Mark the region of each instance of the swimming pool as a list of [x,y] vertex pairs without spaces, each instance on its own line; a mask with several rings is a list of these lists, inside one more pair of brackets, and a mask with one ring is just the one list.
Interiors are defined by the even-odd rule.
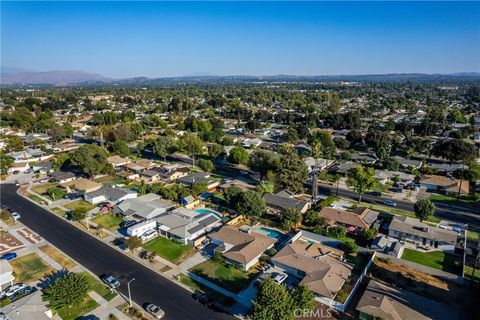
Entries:
[[217,212],[212,210],[201,208],[203,209],[196,209],[195,211],[200,214],[210,214],[220,219],[222,219],[222,215],[221,215]]
[[283,237],[284,235],[284,234],[278,231],[271,229],[263,227],[261,227],[258,229],[267,235],[267,236],[272,238],[279,239]]

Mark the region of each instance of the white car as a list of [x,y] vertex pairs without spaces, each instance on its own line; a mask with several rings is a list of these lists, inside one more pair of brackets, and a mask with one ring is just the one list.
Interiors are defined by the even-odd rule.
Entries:
[[147,231],[140,236],[140,239],[145,242],[146,241],[153,238],[157,235],[157,233],[156,231],[152,229]]
[[12,219],[17,220],[22,217],[21,216],[18,212],[12,212],[10,215]]
[[277,284],[281,284],[289,277],[286,274],[282,273],[277,273],[279,274],[274,274],[274,278],[273,278],[275,282],[279,283]]
[[154,304],[151,303],[147,305],[145,309],[148,312],[156,318],[159,319],[163,318],[165,314],[165,312],[160,308]]
[[3,291],[2,293],[2,297],[10,297],[14,295],[18,292],[25,289],[27,285],[20,283],[15,285],[10,286]]
[[334,203],[330,204],[327,206],[330,208],[336,208],[336,204]]

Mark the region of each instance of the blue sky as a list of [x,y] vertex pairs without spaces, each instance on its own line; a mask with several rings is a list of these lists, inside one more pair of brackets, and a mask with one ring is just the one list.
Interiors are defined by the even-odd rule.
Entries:
[[219,75],[264,75],[285,74],[308,75],[418,72],[425,73],[480,72],[480,2],[212,2],[5,2],[1,2],[1,66],[20,67],[35,70],[81,70],[98,73],[111,77],[149,76],[156,77],[207,73]]

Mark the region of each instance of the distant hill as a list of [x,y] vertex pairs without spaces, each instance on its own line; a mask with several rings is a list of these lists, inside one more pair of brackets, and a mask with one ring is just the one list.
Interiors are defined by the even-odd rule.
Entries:
[[[95,74],[82,71],[50,71],[46,72],[26,71],[11,71],[17,68],[8,68],[6,73],[2,67],[0,82],[3,85],[37,85],[41,84],[50,85],[70,85],[82,83],[103,82],[109,81],[111,80],[99,74]],[[10,69],[10,72],[7,71]]]

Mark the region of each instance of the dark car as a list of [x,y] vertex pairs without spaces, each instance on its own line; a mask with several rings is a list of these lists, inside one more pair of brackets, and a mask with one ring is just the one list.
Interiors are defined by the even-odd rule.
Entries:
[[126,229],[138,223],[136,222],[138,221],[131,220],[127,220],[123,222],[120,225],[121,228]]
[[112,275],[103,275],[100,277],[103,282],[107,284],[110,288],[115,289],[119,287],[120,286],[120,282]]
[[213,298],[205,294],[199,292],[195,292],[193,296],[195,300],[208,307],[211,308],[215,305],[214,304]]
[[7,253],[1,256],[0,258],[8,261],[11,260],[15,259],[17,256],[17,254],[13,252],[9,252],[11,253]]
[[371,191],[367,193],[368,195],[375,196],[381,196],[382,194],[381,192],[377,191]]

